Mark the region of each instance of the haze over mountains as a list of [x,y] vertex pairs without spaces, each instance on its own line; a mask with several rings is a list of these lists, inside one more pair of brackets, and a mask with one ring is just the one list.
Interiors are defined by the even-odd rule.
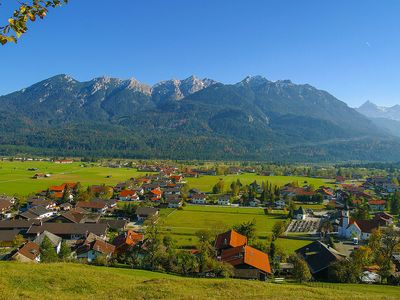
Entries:
[[370,101],[368,101],[355,110],[371,119],[371,121],[379,127],[383,129],[388,133],[400,137],[400,105],[395,105],[391,107],[378,106]]
[[31,153],[53,155],[99,156],[189,159],[237,159],[287,161],[388,160],[400,160],[399,152],[392,149],[400,149],[400,141],[388,131],[328,93],[308,85],[297,85],[288,80],[272,82],[260,76],[247,77],[236,84],[223,84],[210,79],[199,79],[193,76],[183,80],[167,80],[151,86],[141,83],[134,79],[126,80],[102,77],[86,82],[80,82],[66,75],[58,75],[11,94],[0,97],[0,150],[2,154]]

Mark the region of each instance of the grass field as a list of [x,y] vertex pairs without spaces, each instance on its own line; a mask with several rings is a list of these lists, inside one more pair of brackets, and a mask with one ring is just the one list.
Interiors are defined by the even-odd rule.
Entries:
[[322,185],[329,186],[333,186],[332,180],[326,179],[313,178],[293,176],[260,176],[256,174],[250,173],[247,173],[238,175],[206,176],[202,176],[198,178],[186,178],[188,184],[191,188],[195,188],[200,190],[203,192],[211,192],[212,188],[219,180],[219,179],[223,179],[225,183],[225,187],[226,191],[230,189],[230,184],[238,179],[245,185],[254,182],[255,180],[260,184],[264,181],[268,181],[268,182],[278,186],[282,186],[288,183],[293,182],[298,182],[299,186],[302,186],[306,182],[313,185],[317,188]]
[[136,270],[108,268],[73,264],[23,264],[11,262],[0,262],[0,299],[139,299],[229,299],[236,298],[240,295],[240,299],[280,299],[285,300],[304,299],[315,300],[313,299],[339,300],[352,299],[356,300],[381,299],[391,300],[400,298],[400,289],[396,287],[372,285],[322,284],[277,284],[254,281],[227,279],[199,279],[179,277],[165,274]]
[[[144,174],[133,169],[115,168],[110,168],[94,166],[82,167],[80,163],[66,164],[65,165],[48,162],[18,162],[0,161],[0,194],[16,195],[25,195],[45,189],[52,185],[57,185],[66,182],[75,182],[79,181],[83,185],[102,184],[113,185],[117,183],[133,177],[137,177]],[[53,175],[50,178],[36,179],[31,178],[36,173],[49,173]],[[37,168],[37,171],[28,171],[29,168]]]
[[[178,242],[178,246],[187,247],[195,247],[197,240],[195,233],[201,229],[206,229],[218,233],[223,232],[233,227],[234,225],[254,220],[256,221],[256,233],[259,239],[265,239],[267,235],[271,235],[271,229],[276,221],[286,219],[286,215],[278,214],[272,214],[266,215],[263,209],[259,208],[238,208],[211,206],[187,206],[182,210],[176,210],[162,215],[159,223],[162,228],[163,232],[169,234]],[[277,242],[288,254],[299,248],[309,243],[309,240],[299,240],[287,239],[281,238]]]

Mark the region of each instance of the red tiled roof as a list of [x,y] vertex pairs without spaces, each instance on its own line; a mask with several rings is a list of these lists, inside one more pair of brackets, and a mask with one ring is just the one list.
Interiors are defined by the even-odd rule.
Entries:
[[156,195],[161,196],[162,195],[162,191],[158,189],[154,189],[150,191],[152,192],[151,193],[155,194]]
[[371,200],[367,202],[371,205],[385,205],[386,203],[386,201],[384,200]]
[[136,191],[128,190],[124,190],[120,192],[119,196],[122,197],[132,196],[136,195]]
[[31,242],[27,242],[26,244],[21,247],[18,251],[18,253],[26,257],[31,260],[35,260],[40,254],[40,248],[38,244]]
[[215,242],[215,248],[218,250],[230,247],[236,247],[240,246],[247,245],[247,237],[240,234],[233,230],[229,231],[218,235]]
[[265,272],[271,274],[271,271],[268,254],[267,254],[252,247],[246,245],[244,246],[240,246],[228,249],[222,251],[221,260],[235,266],[244,264],[248,265]]

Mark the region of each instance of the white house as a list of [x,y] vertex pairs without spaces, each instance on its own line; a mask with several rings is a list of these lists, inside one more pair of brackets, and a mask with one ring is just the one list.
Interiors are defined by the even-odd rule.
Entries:
[[228,195],[224,195],[220,197],[219,197],[218,201],[218,205],[222,205],[227,206],[231,205],[230,198],[230,196]]
[[205,194],[194,194],[192,197],[191,202],[194,204],[206,204],[206,200],[207,198]]

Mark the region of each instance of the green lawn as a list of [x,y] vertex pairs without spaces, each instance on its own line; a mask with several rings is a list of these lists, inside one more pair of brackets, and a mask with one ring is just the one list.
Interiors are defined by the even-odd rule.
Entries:
[[[272,214],[266,215],[263,209],[259,208],[236,208],[213,206],[192,206],[188,205],[182,210],[176,210],[171,213],[165,213],[161,210],[162,214],[159,223],[162,229],[163,233],[171,235],[177,242],[179,247],[194,247],[197,242],[197,238],[194,234],[200,229],[205,229],[210,230],[216,234],[227,230],[238,224],[249,221],[256,220],[256,232],[259,239],[263,240],[269,235],[275,222],[279,220],[286,220],[286,215],[278,214]],[[294,252],[297,249],[309,243],[309,240],[282,239],[277,240],[277,244],[283,248],[288,253]]]
[[186,178],[187,182],[191,188],[195,188],[200,190],[204,192],[211,192],[212,188],[219,180],[221,177],[225,183],[225,188],[228,192],[231,183],[239,179],[243,185],[250,184],[256,180],[260,184],[264,181],[268,181],[268,182],[278,186],[282,186],[288,183],[293,182],[297,182],[301,187],[306,181],[308,184],[312,184],[317,188],[322,185],[328,186],[332,186],[332,180],[293,176],[260,176],[256,174],[250,173],[246,173],[244,174],[236,175],[206,176],[202,176],[198,178]]
[[224,279],[209,279],[187,278],[152,272],[136,270],[108,268],[74,264],[23,264],[11,262],[0,262],[0,299],[78,299],[215,299],[230,299],[239,297],[243,299],[276,299],[285,300],[302,299],[312,300],[316,299],[335,300],[351,299],[355,300],[384,299],[388,300],[400,298],[400,291],[398,287],[371,285],[325,284],[277,284],[246,280]]
[[[118,168],[110,168],[94,166],[82,167],[80,163],[76,163],[63,165],[50,162],[18,162],[0,161],[0,194],[16,195],[26,195],[33,192],[37,192],[46,188],[52,185],[57,185],[66,182],[75,182],[79,181],[83,185],[101,184],[112,185],[125,180],[145,174],[132,169]],[[49,173],[53,175],[49,178],[37,179],[30,178],[36,173]],[[38,171],[28,171],[29,168],[38,168]]]

